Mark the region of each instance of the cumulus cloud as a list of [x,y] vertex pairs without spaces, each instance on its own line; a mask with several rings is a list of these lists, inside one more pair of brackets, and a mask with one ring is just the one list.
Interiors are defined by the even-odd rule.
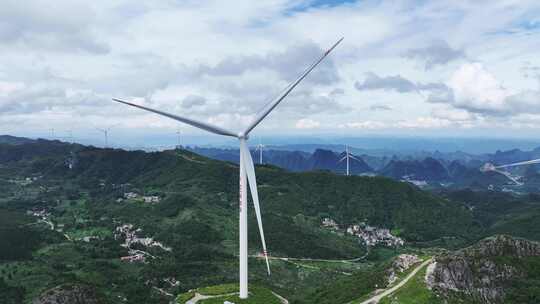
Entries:
[[540,81],[540,66],[533,65],[531,62],[528,61],[527,60],[521,68],[522,74],[523,72],[523,77],[528,78],[538,78]]
[[[203,65],[199,66],[196,73],[216,76],[239,75],[253,70],[258,71],[266,69],[277,73],[285,81],[290,82],[294,80],[317,58],[321,55],[323,51],[320,46],[312,42],[299,45],[294,45],[281,52],[273,52],[263,55],[237,56],[225,58],[217,64],[213,66]],[[306,80],[309,83],[323,84],[326,85],[336,83],[339,79],[337,68],[331,57],[320,64],[317,68]]]
[[320,122],[310,119],[301,119],[296,122],[295,127],[298,129],[314,129],[319,127],[320,126]]
[[20,82],[14,82],[0,81],[0,96],[2,97],[6,97],[12,93],[21,89],[24,88],[24,83]]
[[344,124],[340,124],[338,128],[343,128],[363,130],[371,130],[394,129],[439,129],[449,127],[457,127],[455,128],[469,127],[472,123],[468,121],[456,121],[446,118],[426,116],[422,116],[416,118],[389,122],[387,121],[372,121],[372,120],[356,122],[349,122]]
[[53,2],[34,0],[24,2],[8,0],[2,3],[2,10],[0,10],[0,38],[4,44],[8,43],[27,48],[36,48],[48,50],[71,51],[81,51],[91,53],[101,54],[109,52],[109,46],[98,38],[92,26],[95,22],[93,9],[85,4],[62,0]]
[[426,47],[410,49],[405,53],[405,57],[412,59],[423,61],[425,65],[425,69],[428,70],[438,65],[444,65],[452,61],[464,58],[466,57],[464,51],[459,49],[455,49],[448,45],[447,41],[441,40],[436,40]]
[[337,88],[333,89],[329,94],[328,93],[329,97],[333,98],[344,95],[345,94],[345,90],[341,88]]
[[360,129],[373,130],[386,128],[389,126],[385,123],[380,121],[364,121],[360,122],[349,122],[344,124],[340,124],[339,127],[342,128]]
[[372,72],[368,72],[363,82],[355,82],[355,89],[362,91],[374,90],[395,91],[400,93],[404,93],[426,91],[447,91],[447,86],[441,83],[416,83],[399,75],[389,76],[384,76],[382,77]]
[[509,116],[526,113],[540,113],[540,91],[536,90],[526,90],[520,92],[504,87],[499,80],[480,63],[468,63],[462,65],[453,73],[448,82],[449,91],[445,94],[437,95],[433,94],[428,97],[428,102],[448,104],[458,109],[466,110],[467,112],[493,116]]
[[458,122],[466,122],[477,119],[475,115],[465,110],[459,109],[450,109],[440,108],[438,109],[434,109],[431,113],[434,118],[442,119],[447,120]]
[[[537,49],[526,35],[534,31],[519,24],[531,24],[534,13],[540,11],[540,3],[531,0],[508,6],[506,0],[497,0],[490,6],[481,3],[427,2],[358,1],[331,5],[313,5],[308,1],[223,1],[162,2],[96,1],[81,3],[64,0],[49,2],[38,0],[20,1],[6,0],[0,11],[0,114],[0,128],[26,128],[17,121],[32,121],[46,125],[68,121],[70,117],[89,125],[90,121],[119,121],[125,127],[152,126],[171,129],[177,124],[112,102],[110,97],[120,97],[213,123],[234,128],[247,121],[270,100],[277,95],[342,34],[346,39],[275,111],[261,127],[280,132],[297,123],[300,117],[316,117],[319,128],[340,125],[353,130],[394,128],[424,125],[454,127],[484,121],[488,127],[503,120],[520,125],[531,125],[530,121],[517,121],[524,116],[539,114],[537,80],[540,63]],[[483,62],[480,68],[469,62],[456,71],[453,63],[468,60],[465,53]],[[422,82],[412,77],[420,72],[411,61],[419,61],[425,68]],[[357,122],[359,110],[371,109],[370,120]],[[401,107],[413,98],[421,114]],[[428,96],[425,102],[410,92]],[[378,115],[393,121],[376,122]],[[383,112],[396,108],[395,117]],[[311,125],[306,120],[299,125]]]
[[202,105],[206,104],[206,98],[203,97],[198,95],[189,95],[185,97],[182,102],[182,107],[187,109],[198,106],[202,106]]
[[373,105],[372,105],[368,108],[372,111],[388,111],[392,110],[392,107],[389,106],[384,104],[375,104]]
[[401,93],[408,92],[417,91],[416,85],[412,82],[398,75],[393,76],[381,77],[372,72],[368,72],[363,82],[356,82],[355,85],[356,89],[361,90],[388,90],[386,91],[394,90]]
[[454,124],[451,120],[443,119],[432,117],[420,117],[410,120],[406,120],[398,122],[395,125],[396,128],[421,129],[434,129],[448,127]]

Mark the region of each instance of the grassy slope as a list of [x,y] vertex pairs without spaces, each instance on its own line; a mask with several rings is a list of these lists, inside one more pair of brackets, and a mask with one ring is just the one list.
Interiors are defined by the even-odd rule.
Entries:
[[437,295],[428,289],[425,284],[425,275],[427,266],[424,266],[420,271],[403,286],[397,291],[393,294],[387,297],[383,298],[380,302],[380,304],[437,304],[442,302],[437,296]]

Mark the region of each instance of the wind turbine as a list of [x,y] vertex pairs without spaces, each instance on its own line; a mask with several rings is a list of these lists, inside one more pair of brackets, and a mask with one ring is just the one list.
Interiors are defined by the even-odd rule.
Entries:
[[263,164],[263,150],[265,146],[266,145],[263,145],[260,141],[259,139],[259,143],[256,147],[255,151],[259,151],[259,164]]
[[485,172],[492,171],[499,173],[505,176],[515,183],[519,186],[523,185],[523,183],[517,180],[517,178],[513,176],[508,172],[507,171],[499,170],[500,169],[511,167],[520,166],[525,165],[536,164],[540,163],[540,159],[535,159],[533,160],[524,161],[503,165],[495,166],[495,165],[491,163],[487,163],[483,165],[480,169],[481,172]]
[[177,148],[177,149],[181,149],[182,145],[181,147],[181,130],[179,127],[178,130],[176,132],[178,141]]
[[240,291],[239,297],[245,300],[248,296],[248,268],[247,215],[248,206],[247,203],[247,190],[246,177],[248,182],[255,210],[256,216],[268,273],[270,276],[270,270],[261,216],[254,166],[253,161],[247,143],[250,132],[285,98],[343,39],[341,38],[325,52],[311,65],[276,98],[266,105],[255,116],[255,117],[245,130],[237,133],[223,128],[189,118],[168,113],[158,110],[135,104],[121,99],[113,98],[114,101],[155,113],[219,135],[234,137],[239,140],[240,155],[239,194],[239,278]]
[[349,151],[349,148],[346,144],[345,149],[346,147],[345,151],[346,153],[344,157],[338,161],[338,163],[343,162],[341,161],[346,160],[346,175],[349,176],[350,174],[350,169],[349,171],[350,166],[349,163],[350,163],[349,159],[351,158],[356,160],[359,161],[360,161],[359,159],[352,155]]
[[110,130],[113,127],[111,126],[107,128],[97,128],[96,126],[96,130],[97,130],[103,133],[104,134],[105,148],[109,147],[108,146],[108,134]]

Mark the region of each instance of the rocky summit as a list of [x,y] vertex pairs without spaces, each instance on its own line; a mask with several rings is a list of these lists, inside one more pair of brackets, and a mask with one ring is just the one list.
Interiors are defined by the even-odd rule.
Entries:
[[540,256],[540,243],[503,235],[499,235],[482,240],[471,247],[437,257],[434,263],[427,268],[426,281],[428,287],[448,299],[457,298],[469,298],[471,303],[515,303],[512,299],[513,289],[518,286],[520,281],[530,276],[535,276],[537,269],[528,264],[537,264]]

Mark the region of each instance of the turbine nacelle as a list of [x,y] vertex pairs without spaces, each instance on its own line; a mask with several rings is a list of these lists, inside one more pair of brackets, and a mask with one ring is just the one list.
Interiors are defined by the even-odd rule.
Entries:
[[482,173],[483,172],[495,171],[496,169],[496,168],[494,164],[487,162],[489,163],[486,163],[479,169]]
[[244,132],[238,132],[237,137],[240,140],[247,140],[249,139],[249,135]]

